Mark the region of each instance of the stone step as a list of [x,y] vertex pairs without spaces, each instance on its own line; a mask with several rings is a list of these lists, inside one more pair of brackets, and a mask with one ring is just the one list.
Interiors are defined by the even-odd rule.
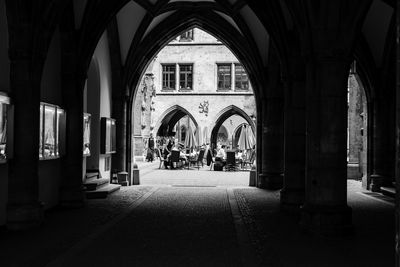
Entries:
[[109,184],[102,186],[94,191],[86,191],[86,198],[88,199],[92,199],[107,198],[108,195],[120,189],[121,185],[115,184]]
[[97,172],[86,172],[86,179],[94,178],[98,178],[99,177],[99,173]]
[[381,187],[381,190],[382,194],[393,197],[395,197],[396,193],[396,189],[397,188],[388,186],[385,186]]
[[85,187],[86,192],[87,191],[92,191],[98,189],[100,187],[109,183],[109,179],[107,178],[98,178],[100,179],[94,178],[90,178],[92,179],[88,179],[83,183]]

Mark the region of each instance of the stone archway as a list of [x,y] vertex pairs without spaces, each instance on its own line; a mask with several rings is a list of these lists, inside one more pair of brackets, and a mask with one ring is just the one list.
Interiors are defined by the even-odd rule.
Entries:
[[226,119],[233,115],[238,115],[244,118],[251,127],[254,133],[255,131],[255,124],[251,117],[242,109],[234,105],[230,105],[222,110],[217,114],[216,119],[213,125],[212,126],[211,137],[210,135],[211,144],[216,145],[217,141],[217,137],[218,131],[219,129]]
[[159,133],[160,130],[168,128],[170,134],[170,131],[178,121],[182,118],[187,115],[192,120],[197,128],[198,124],[196,120],[190,112],[184,108],[179,105],[174,105],[163,112],[159,119],[154,128],[154,133]]

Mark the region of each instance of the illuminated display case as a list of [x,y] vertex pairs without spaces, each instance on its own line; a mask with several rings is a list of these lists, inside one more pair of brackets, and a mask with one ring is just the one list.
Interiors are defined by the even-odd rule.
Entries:
[[62,137],[65,130],[65,111],[59,107],[55,105],[45,103],[41,103],[40,108],[40,124],[39,157],[41,159],[47,159],[58,158],[62,154],[61,143]]
[[90,156],[90,136],[91,130],[90,132],[91,124],[91,114],[85,113],[84,112],[83,119],[83,156]]
[[108,154],[115,153],[116,151],[116,123],[115,119],[102,117],[101,120],[101,142],[100,153],[103,154]]
[[6,153],[7,145],[7,132],[8,126],[7,128],[8,122],[8,107],[10,103],[10,101],[8,97],[4,95],[0,94],[0,163],[6,161],[7,157],[7,151]]

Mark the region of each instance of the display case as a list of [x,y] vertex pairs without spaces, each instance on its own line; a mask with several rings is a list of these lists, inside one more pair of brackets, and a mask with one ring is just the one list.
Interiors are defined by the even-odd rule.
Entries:
[[40,108],[40,129],[39,152],[39,159],[50,159],[59,157],[61,153],[60,144],[62,140],[61,136],[65,130],[65,111],[59,107],[55,105],[45,103],[41,103]]
[[8,111],[8,107],[10,103],[10,101],[8,97],[2,94],[0,94],[0,163],[6,161],[7,157],[7,151],[6,153],[7,145],[7,139]]
[[83,156],[88,157],[86,156],[90,156],[90,136],[91,130],[90,132],[91,124],[91,114],[85,113],[84,112],[83,119]]
[[101,120],[101,142],[100,153],[103,154],[108,154],[115,153],[116,151],[116,123],[115,119],[102,117]]

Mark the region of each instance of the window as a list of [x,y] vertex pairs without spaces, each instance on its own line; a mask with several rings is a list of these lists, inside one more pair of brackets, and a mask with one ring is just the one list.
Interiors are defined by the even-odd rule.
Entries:
[[231,64],[218,64],[217,67],[218,75],[217,80],[218,78],[217,84],[218,82],[218,90],[230,90],[231,88]]
[[192,29],[188,31],[187,31],[184,33],[180,35],[180,40],[178,41],[182,42],[193,41],[193,29]]
[[60,153],[60,145],[61,125],[65,123],[65,114],[64,110],[54,105],[43,103],[41,103],[40,108],[40,129],[39,152],[39,159],[46,159],[59,157]]
[[175,73],[176,69],[175,64],[163,64],[162,67],[162,89],[165,90],[174,90],[175,88]]
[[84,132],[83,139],[83,155],[86,156],[90,156],[90,133],[91,119],[91,115],[87,113],[84,113],[83,118],[83,128]]
[[248,90],[249,88],[249,84],[248,77],[242,65],[240,64],[235,64],[235,89],[238,90]]
[[116,123],[115,119],[103,117],[101,119],[101,136],[100,153],[103,154],[107,154],[116,153]]
[[179,65],[180,75],[180,89],[192,89],[193,64],[181,64]]
[[7,159],[6,155],[7,127],[7,109],[9,102],[9,101],[8,97],[7,97],[0,95],[0,162],[4,161]]

